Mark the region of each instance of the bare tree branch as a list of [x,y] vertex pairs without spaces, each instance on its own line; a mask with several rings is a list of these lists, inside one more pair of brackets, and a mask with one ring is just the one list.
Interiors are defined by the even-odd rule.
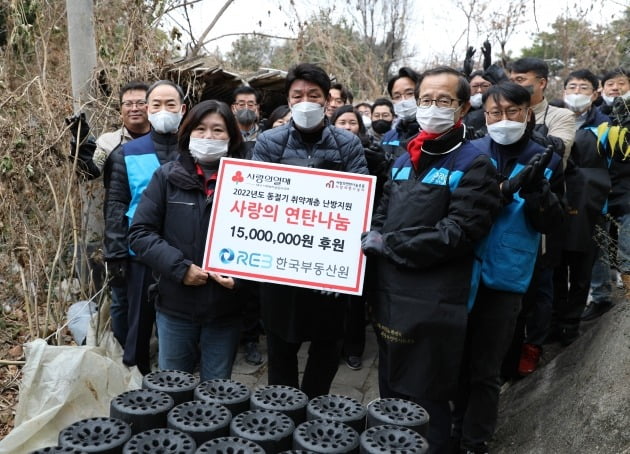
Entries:
[[209,25],[203,32],[195,45],[191,50],[190,57],[196,57],[204,44],[204,41],[206,37],[216,24],[220,18],[234,1],[235,0],[227,0]]
[[184,14],[188,28],[187,31],[194,43],[194,36],[191,23],[189,13],[188,6],[186,3],[184,6]]
[[288,37],[273,35],[257,32],[236,32],[234,33],[229,33],[225,34],[209,39],[203,43],[203,47],[204,46],[211,42],[230,36],[258,36],[267,38],[289,40],[295,41],[299,38],[293,37]]
[[202,2],[204,0],[185,0],[182,4],[178,4],[176,3],[173,5],[165,9],[162,14],[165,15],[170,13],[180,8],[186,8],[191,5]]

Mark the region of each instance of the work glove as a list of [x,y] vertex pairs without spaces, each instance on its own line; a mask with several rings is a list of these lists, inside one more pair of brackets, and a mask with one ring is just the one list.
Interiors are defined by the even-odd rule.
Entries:
[[521,187],[523,193],[528,193],[541,192],[543,187],[543,181],[546,180],[544,173],[551,160],[553,153],[553,146],[548,146],[543,154],[538,154],[532,157],[528,164],[532,169],[530,173],[522,180]]
[[472,59],[476,51],[471,45],[467,50],[466,55],[463,66],[463,72],[467,77],[471,74],[473,70],[473,66]]
[[80,145],[89,137],[90,127],[87,121],[85,113],[81,112],[65,118],[65,122],[69,127],[69,129],[73,137],[76,146],[77,141]]
[[484,70],[488,69],[490,67],[491,63],[492,56],[491,55],[491,46],[490,42],[487,40],[483,42],[481,50],[482,53],[484,58],[483,62],[483,66]]
[[109,285],[112,287],[123,287],[126,285],[127,259],[118,259],[116,260],[111,260],[106,262],[106,272],[109,279]]
[[70,144],[70,155],[71,159],[77,159],[78,167],[89,179],[95,178],[100,175],[100,169],[93,163],[93,156],[97,146],[94,137],[89,135],[90,127],[86,119],[85,113],[81,112],[65,119],[65,122],[69,127],[72,137]]
[[384,174],[386,175],[390,165],[390,161],[388,157],[384,151],[380,146],[376,145],[372,145],[364,148],[364,155],[366,159],[368,165],[368,169],[371,175],[374,175],[378,176]]
[[384,255],[384,246],[382,236],[378,231],[372,230],[371,231],[362,233],[361,244],[361,248],[365,255]]
[[527,165],[516,175],[511,178],[505,180],[500,184],[500,189],[504,204],[510,204],[513,200],[513,195],[521,189],[524,180],[527,180],[532,171],[532,165]]

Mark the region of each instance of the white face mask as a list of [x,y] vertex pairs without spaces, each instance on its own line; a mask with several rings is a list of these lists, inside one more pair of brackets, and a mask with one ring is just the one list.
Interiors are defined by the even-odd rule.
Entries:
[[564,103],[566,107],[576,113],[580,113],[588,109],[591,104],[591,97],[587,95],[581,94],[569,94],[564,96]]
[[369,129],[371,126],[372,122],[370,117],[368,116],[362,116],[362,120],[364,125],[366,129]]
[[416,111],[417,103],[414,97],[408,99],[402,100],[394,104],[394,111],[397,116],[398,117],[404,120],[412,119]]
[[604,101],[606,105],[611,106],[613,103],[615,97],[613,97],[602,94],[602,98]]
[[474,109],[477,109],[481,107],[482,103],[482,93],[476,93],[470,97],[470,101],[471,105]]
[[492,124],[487,124],[488,133],[493,141],[502,145],[509,145],[518,141],[524,134],[526,127],[526,122],[522,122],[507,120],[503,120]]
[[204,164],[212,163],[227,155],[228,150],[229,140],[207,139],[190,137],[189,150],[191,155],[195,161]]
[[416,115],[416,119],[421,129],[429,133],[433,133],[435,134],[444,132],[453,127],[455,123],[454,116],[455,116],[455,112],[461,108],[461,106],[457,108],[450,108],[438,107],[433,104],[428,107],[417,107]]
[[317,103],[309,102],[301,102],[291,106],[292,118],[295,124],[302,130],[310,130],[320,125],[324,118],[325,111],[323,106]]
[[170,112],[162,109],[161,111],[154,113],[148,115],[148,119],[151,125],[156,132],[163,134],[173,133],[177,132],[180,123],[183,115],[182,115],[181,111],[177,112]]

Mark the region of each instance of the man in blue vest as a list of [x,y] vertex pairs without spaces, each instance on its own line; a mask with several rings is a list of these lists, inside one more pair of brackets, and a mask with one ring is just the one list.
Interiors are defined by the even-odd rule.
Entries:
[[133,252],[128,248],[128,229],[141,196],[152,177],[153,173],[161,165],[178,157],[177,140],[177,131],[186,108],[182,89],[171,81],[161,80],[148,87],[146,107],[151,128],[151,133],[115,148],[105,165],[104,180],[106,191],[104,211],[105,221],[104,246],[104,255],[109,274],[113,277],[113,283],[120,286],[126,285],[129,308],[128,313],[128,332],[124,348],[123,362],[130,366],[136,365],[143,374],[150,373],[149,343],[155,316],[153,305],[149,300],[148,289],[152,282],[151,269],[135,260]]

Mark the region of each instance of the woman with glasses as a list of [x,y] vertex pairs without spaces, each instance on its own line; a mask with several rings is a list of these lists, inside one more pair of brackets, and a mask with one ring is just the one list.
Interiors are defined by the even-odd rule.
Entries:
[[243,140],[233,113],[227,105],[217,100],[199,102],[187,115],[179,129],[178,144],[180,158],[157,169],[145,191],[135,213],[129,234],[131,247],[141,261],[151,267],[158,280],[156,303],[156,322],[159,334],[158,365],[160,369],[172,369],[193,372],[199,359],[201,380],[220,378],[229,379],[240,335],[242,303],[240,296],[241,285],[232,278],[206,272],[201,268],[219,164],[221,157],[243,157]]
[[530,284],[541,241],[541,234],[550,233],[563,224],[564,208],[561,202],[564,191],[564,181],[561,157],[530,139],[535,120],[530,105],[530,94],[526,89],[512,82],[505,82],[490,87],[483,97],[483,107],[489,136],[471,142],[477,149],[490,151],[491,157],[497,168],[503,206],[487,237],[478,246],[476,268],[473,274],[473,285],[479,284],[469,316],[459,387],[454,414],[454,437],[461,439],[461,447],[471,452],[487,452],[487,444],[495,431],[500,385],[500,373],[502,361],[512,339],[523,296]]

